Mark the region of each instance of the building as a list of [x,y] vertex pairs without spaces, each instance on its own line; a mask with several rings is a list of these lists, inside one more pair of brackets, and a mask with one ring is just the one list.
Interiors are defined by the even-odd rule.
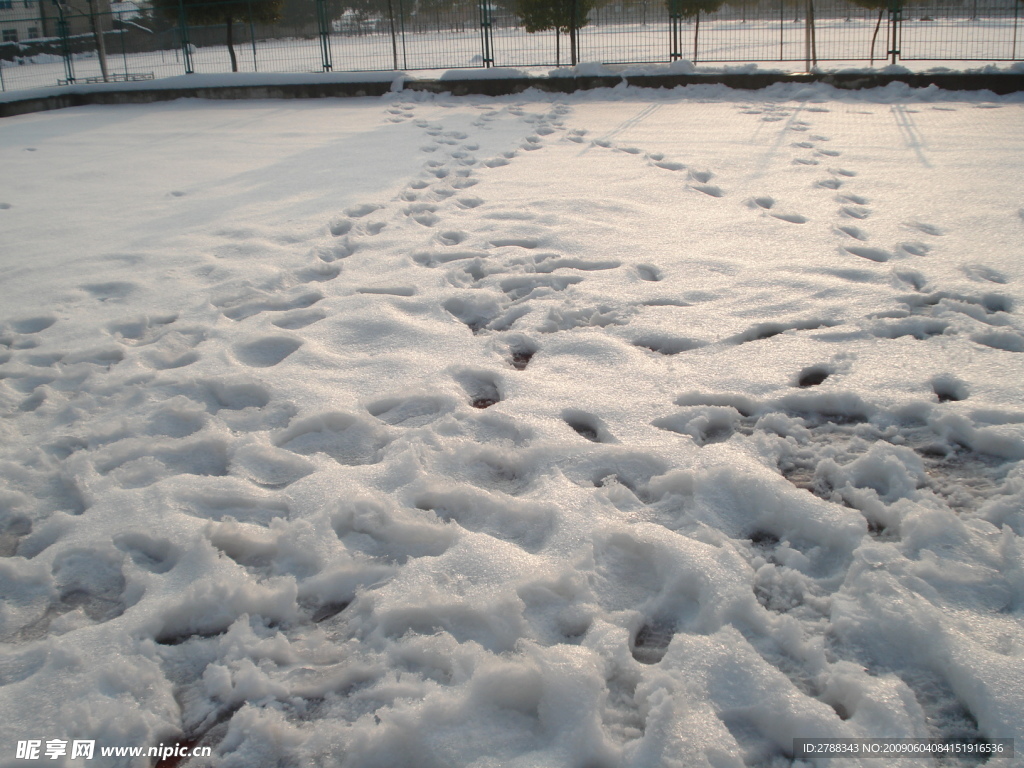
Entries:
[[41,24],[38,0],[0,0],[0,42],[18,42],[28,39],[35,39],[46,35],[45,27]]
[[[62,10],[57,0],[0,0],[0,43],[16,43],[58,36],[58,24]],[[71,36],[92,33],[91,13],[97,13],[100,29],[109,30],[113,24],[110,9],[110,0],[70,0],[63,5],[64,16],[68,24],[68,32]]]

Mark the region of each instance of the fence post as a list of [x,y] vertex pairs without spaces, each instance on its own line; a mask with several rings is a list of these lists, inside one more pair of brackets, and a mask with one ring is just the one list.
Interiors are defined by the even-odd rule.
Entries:
[[681,19],[680,0],[670,0],[669,6],[670,16],[670,46],[669,57],[670,61],[676,61],[682,59],[680,36]]
[[490,0],[479,0],[479,7],[481,23],[481,45],[483,65],[486,69],[494,66],[492,27],[490,8]]
[[1018,36],[1019,17],[1020,7],[1020,2],[1014,4],[1014,19],[1013,40],[1011,56],[1011,60],[1017,60],[1016,52]]
[[333,65],[331,56],[330,37],[329,21],[327,17],[327,12],[325,0],[316,0],[318,28],[320,40],[323,70],[328,72],[332,70]]
[[122,60],[125,74],[127,77],[128,71],[128,67],[126,47],[126,43],[127,29],[122,20],[120,15],[118,15],[117,20],[120,26],[120,39],[122,51]]
[[399,14],[399,31],[401,36],[402,46],[402,56],[403,70],[408,69],[407,52],[406,44],[404,11],[403,0],[398,0]]
[[815,21],[813,0],[807,0],[806,6],[805,29],[805,64],[807,73],[811,71],[812,65],[817,66]]
[[780,0],[780,15],[779,19],[780,23],[779,30],[779,59],[780,61],[784,60],[785,36],[785,0]]
[[576,66],[579,62],[579,51],[578,46],[579,28],[579,11],[578,0],[570,0],[571,4],[571,11],[569,28],[570,48],[570,58],[572,66]]
[[65,17],[64,4],[58,3],[58,12],[59,16],[58,25],[58,33],[61,39],[61,46],[67,84],[71,84],[75,82],[74,66],[70,46],[68,23]]
[[393,70],[399,70],[398,62],[397,41],[393,4],[393,0],[387,0],[388,15],[389,21],[389,28],[392,46],[393,66]]
[[247,9],[249,20],[250,39],[254,66],[254,72],[258,71],[257,56],[257,52],[255,38],[255,34],[252,10],[251,0],[247,0]]
[[897,59],[900,55],[901,41],[902,15],[902,0],[890,0],[889,6],[890,28],[890,38],[891,46],[888,52],[891,64],[896,64]]
[[183,63],[185,70],[185,74],[190,74],[194,73],[191,48],[188,29],[187,15],[184,5],[184,0],[179,0],[179,29],[180,33]]
[[102,76],[104,82],[109,82],[109,76],[106,49],[105,41],[101,21],[99,18],[95,0],[89,0],[88,4],[90,21],[90,26],[95,40],[98,58]]

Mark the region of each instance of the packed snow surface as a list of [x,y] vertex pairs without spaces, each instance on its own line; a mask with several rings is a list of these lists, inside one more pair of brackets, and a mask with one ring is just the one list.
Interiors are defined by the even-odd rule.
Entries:
[[[95,739],[98,746],[211,745],[214,757],[190,766],[517,767],[792,766],[794,737],[1018,738],[1018,757],[991,765],[1024,765],[1024,401],[1024,99],[893,87],[864,93],[782,85],[743,94],[716,87],[461,98],[397,92],[381,99],[97,106],[11,118],[0,123],[0,593],[0,764],[13,766],[19,739]],[[150,765],[148,758],[55,759],[47,765]]]

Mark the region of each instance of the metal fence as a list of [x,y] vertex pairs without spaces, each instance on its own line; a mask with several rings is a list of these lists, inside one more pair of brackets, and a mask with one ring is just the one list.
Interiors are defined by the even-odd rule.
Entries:
[[1022,59],[1024,0],[964,0],[960,2],[881,0],[734,0],[728,5],[716,0],[548,0],[546,5],[533,0],[234,0],[218,2],[151,0],[151,5],[105,0],[0,0],[0,89],[9,90],[83,82],[146,80],[190,73],[403,70],[565,65],[580,62],[615,64],[656,63],[682,59],[697,62],[842,62],[893,63],[902,60],[967,61],[1006,61]]

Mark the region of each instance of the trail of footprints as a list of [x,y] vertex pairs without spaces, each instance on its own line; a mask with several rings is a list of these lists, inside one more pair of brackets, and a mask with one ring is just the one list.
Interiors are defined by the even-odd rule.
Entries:
[[[353,469],[381,462],[387,447],[407,432],[432,425],[460,407],[449,396],[378,399],[360,413],[332,412],[300,417],[255,379],[205,380],[153,380],[166,400],[150,417],[147,435],[56,439],[42,447],[48,461],[8,489],[0,525],[0,556],[35,558],[54,542],[53,534],[35,523],[54,510],[86,515],[90,501],[69,467],[87,453],[98,474],[125,488],[143,488],[180,473],[210,479],[209,492],[177,495],[176,509],[209,522],[210,542],[260,582],[278,571],[278,558],[291,551],[291,502],[282,492],[327,460]],[[424,229],[431,244],[411,256],[424,269],[444,269],[450,283],[470,290],[445,302],[444,309],[471,332],[501,340],[510,376],[527,369],[542,347],[512,328],[534,299],[559,295],[597,271],[622,268],[618,261],[571,258],[544,250],[549,233],[475,241],[470,233],[444,227],[446,210],[486,205],[470,193],[480,169],[498,169],[551,141],[586,142],[585,132],[564,129],[567,108],[556,104],[545,115],[507,108],[534,128],[517,150],[478,160],[478,145],[429,121],[415,123],[426,133],[424,172],[391,204],[368,203],[351,207],[329,226],[331,242],[315,248],[312,265],[284,280],[285,289],[247,287],[213,298],[223,317],[241,324],[263,314],[284,333],[241,342],[232,349],[237,362],[256,370],[274,367],[302,348],[301,330],[324,319],[327,289],[308,286],[336,279],[345,259],[402,219]],[[997,493],[1017,463],[970,447],[968,438],[941,433],[934,423],[887,416],[868,405],[852,416],[825,409],[809,394],[842,372],[824,363],[794,373],[796,396],[772,403],[722,395],[680,397],[677,410],[652,424],[705,446],[730,440],[760,440],[772,446],[779,474],[798,488],[864,516],[868,536],[898,541],[901,521],[892,504],[908,495],[931,494],[967,514],[978,497],[962,493],[965,485]],[[341,507],[330,518],[340,548],[357,556],[363,584],[386,580],[411,557],[438,557],[457,541],[457,530],[490,536],[535,554],[543,549],[558,516],[547,504],[525,499],[534,471],[508,453],[482,446],[471,459],[450,457],[444,473],[457,483],[416,492],[413,509],[397,510],[371,500]],[[546,644],[580,642],[591,622],[577,606],[588,599],[627,617],[622,638],[638,665],[661,664],[676,635],[695,628],[709,607],[687,584],[658,570],[657,542],[620,532],[597,544],[591,580],[539,585],[521,594],[528,616],[562,604],[557,631],[535,630]],[[194,364],[204,331],[180,326],[176,315],[127,318],[107,326],[113,343],[75,354],[38,351],[36,338],[61,321],[55,314],[8,319],[0,331],[0,378],[7,392],[21,393],[8,412],[28,414],[87,376],[110,370],[137,352],[154,372],[173,371]],[[51,571],[54,589],[15,611],[2,630],[9,639],[30,640],[86,622],[109,622],[125,612],[126,563],[160,575],[175,567],[182,550],[161,536],[129,530],[115,540],[116,552],[70,548],[55,558]],[[840,568],[831,550],[775,524],[725,530],[739,558],[762,564],[752,588],[766,610],[819,624]],[[649,454],[622,449],[598,415],[571,408],[561,414],[567,430],[605,459],[599,472],[564,467],[567,478],[658,525],[686,534],[699,526],[677,494],[665,492],[655,479],[671,470]],[[994,291],[975,296],[930,290],[925,277],[906,269],[901,278],[910,290],[892,316],[874,318],[877,336],[926,338],[946,331],[943,313],[964,313],[988,328],[971,336],[979,345],[1024,353],[1024,338],[1012,325],[1013,302]],[[881,264],[896,255],[871,245],[867,222],[873,213],[868,200],[844,189],[856,173],[837,167],[816,186],[839,197],[835,230],[848,254]],[[467,405],[478,411],[479,441],[525,447],[529,440],[491,409],[503,400],[503,373],[467,369],[454,373]],[[641,668],[609,665],[603,727],[619,743],[639,738],[646,727],[636,700]],[[907,680],[940,735],[949,735],[951,722],[970,738],[981,738],[973,715],[954,697],[947,681],[923,674]],[[197,643],[215,644],[234,618],[183,633],[167,630],[156,636],[167,674],[183,692],[200,682],[184,661]],[[298,618],[268,615],[254,619],[253,629],[268,636],[312,622],[340,633],[356,598],[353,593],[301,604]],[[684,173],[691,191],[715,199],[729,196],[710,170],[689,168],[662,155],[597,139],[592,145],[635,156],[662,172]],[[897,457],[915,486],[863,486],[838,471],[882,453]],[[765,633],[746,637],[759,654],[808,695],[826,699],[805,669]],[[184,735],[197,743],[217,743],[235,709],[227,705],[217,712],[183,716]],[[805,123],[793,120],[788,128],[808,138],[795,143],[798,165],[817,167],[841,156]],[[562,311],[553,308],[542,331],[623,322],[612,310]],[[763,323],[721,343],[751,343],[783,333],[827,326],[822,320],[787,325]],[[951,375],[929,382],[938,405],[967,399],[971,387]],[[782,567],[781,550],[802,552],[820,565],[818,577],[791,578]],[[924,239],[899,246],[907,257],[924,257],[942,230],[926,222],[906,224]],[[636,344],[663,355],[681,354],[706,342],[662,337],[637,339]],[[749,209],[793,225],[810,219],[783,209],[769,196],[749,198]],[[237,435],[269,434],[269,442],[200,435],[212,418],[223,422]],[[84,287],[99,302],[130,293],[129,283]],[[1005,275],[976,264],[968,276],[991,285],[1006,283]],[[634,266],[638,279],[654,284],[664,276],[657,264]],[[416,119],[413,105],[395,104],[387,119],[396,123]],[[412,618],[386,628],[394,639],[420,629]],[[485,131],[500,111],[484,106],[475,127]],[[410,296],[414,288],[366,288],[363,293]],[[290,714],[306,719],[318,717],[312,700]],[[299,576],[316,574],[323,564],[293,565]],[[751,724],[725,723],[741,742]],[[457,621],[447,627],[459,641],[488,639],[460,635]],[[778,123],[787,116],[771,110],[764,120]],[[425,627],[444,619],[424,617]]]
[[[428,424],[450,411],[454,404],[440,398],[385,401],[371,405],[367,414],[326,413],[299,419],[290,404],[273,402],[269,391],[255,380],[196,380],[154,379],[152,391],[165,399],[148,418],[148,435],[111,434],[61,438],[42,446],[47,461],[8,485],[0,527],[0,556],[35,558],[56,540],[35,524],[56,510],[75,515],[87,514],[91,501],[72,470],[86,455],[100,477],[128,489],[143,488],[179,474],[211,479],[210,491],[197,496],[181,495],[179,511],[220,524],[267,527],[275,519],[289,519],[289,503],[275,494],[316,470],[311,460],[321,456],[352,468],[381,461],[382,452],[401,430]],[[110,345],[72,353],[38,351],[37,337],[61,321],[53,314],[9,319],[0,329],[0,379],[6,392],[25,396],[11,403],[13,416],[36,410],[58,395],[73,398],[84,379],[109,372],[137,353],[153,371],[174,371],[195,363],[205,332],[181,324],[176,315],[139,316],[109,323]],[[328,316],[318,305],[327,294],[304,286],[333,280],[363,239],[379,235],[392,220],[386,205],[370,203],[350,207],[330,227],[331,243],[314,249],[315,264],[282,279],[285,289],[245,287],[212,298],[226,319],[241,323],[263,315],[283,331],[298,331]],[[125,583],[115,562],[88,551],[55,562],[56,603],[48,599],[1,628],[2,634],[23,639],[42,637],[58,617],[79,608],[90,622],[109,622],[125,609],[119,597]],[[477,183],[472,172],[478,147],[463,135],[423,124],[434,141],[428,154],[450,146],[450,162],[427,162],[422,179],[412,182],[403,196],[401,214],[429,229],[439,222],[438,205],[447,201],[470,210],[484,201],[460,193]],[[235,343],[232,352],[241,365],[256,369],[276,367],[302,346],[302,337],[280,334]],[[159,573],[174,567],[176,549],[167,540],[128,533],[118,546],[139,566]],[[525,480],[497,459],[483,455],[461,472],[480,487],[516,493]],[[469,406],[483,411],[501,401],[499,380],[487,372],[471,371],[459,376]],[[468,509],[460,512],[442,497],[420,506],[435,511],[440,520],[457,519],[469,530],[494,527],[485,522],[475,523]],[[100,302],[121,300],[136,290],[132,283],[111,283],[83,285],[83,292]],[[199,435],[212,419],[223,422],[236,434],[271,432],[270,444]],[[527,339],[509,345],[508,364],[514,370],[524,370],[537,350]],[[541,147],[540,137],[555,133],[549,121],[531,116],[537,130],[521,147],[528,151]],[[558,263],[557,258],[535,271],[545,275],[562,268],[611,268],[609,264]],[[516,298],[532,291],[531,284],[511,279],[502,288]],[[493,242],[494,248],[531,249],[536,243],[515,239]],[[466,234],[442,230],[438,242],[456,246]],[[391,111],[391,120],[411,119],[411,106]],[[410,295],[412,290],[365,288],[362,292]],[[484,167],[498,167],[516,155],[510,151]],[[320,622],[334,614],[322,605],[313,612]],[[495,533],[517,539],[519,533],[499,526]],[[188,638],[163,637],[158,641],[173,646]],[[555,122],[564,109],[557,108],[550,113]],[[564,287],[559,276],[549,284]],[[522,441],[512,429],[509,439]],[[107,406],[117,408],[116,395]]]

